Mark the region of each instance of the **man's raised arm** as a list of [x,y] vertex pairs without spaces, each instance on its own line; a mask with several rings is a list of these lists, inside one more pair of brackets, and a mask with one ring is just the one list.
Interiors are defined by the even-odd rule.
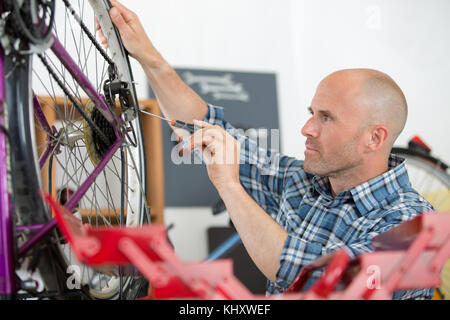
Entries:
[[111,20],[115,24],[119,31],[124,45],[130,55],[140,63],[155,94],[161,110],[166,117],[181,120],[190,123],[195,119],[203,119],[207,113],[207,105],[189,86],[185,84],[175,71],[165,60],[162,56],[156,49],[147,35],[137,15],[117,1],[111,0],[112,7],[110,11]]

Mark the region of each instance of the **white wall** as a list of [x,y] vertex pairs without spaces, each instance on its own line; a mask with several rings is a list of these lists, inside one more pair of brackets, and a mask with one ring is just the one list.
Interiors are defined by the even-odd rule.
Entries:
[[[169,0],[149,1],[121,0],[124,4],[137,12],[155,45],[174,67],[185,67],[273,72],[277,73],[282,143],[284,153],[302,158],[304,149],[304,139],[299,132],[308,115],[306,111],[319,81],[328,74],[342,68],[361,67],[374,68],[386,72],[394,78],[403,90],[409,103],[409,120],[397,143],[404,146],[413,135],[418,134],[431,145],[434,154],[450,163],[449,135],[450,105],[450,1],[446,0],[341,0],[227,0]],[[198,260],[206,257],[206,227],[212,224],[222,225],[227,223],[226,216],[211,217],[209,208],[167,208],[165,215],[167,223],[175,222],[176,226],[170,233],[178,253],[185,260]],[[138,90],[140,97],[144,99],[147,95],[144,75],[134,62],[135,79],[141,83]]]
[[[412,136],[419,134],[432,148],[435,155],[448,162],[450,161],[450,150],[447,138],[450,134],[450,128],[447,124],[450,118],[450,0],[394,0],[372,0],[368,1],[354,0],[335,1],[331,0],[301,1],[291,0],[294,60],[299,88],[302,107],[310,102],[317,84],[325,75],[342,68],[364,67],[378,69],[387,73],[396,81],[403,90],[409,104],[409,117],[404,131],[397,141],[399,145],[405,145]],[[295,132],[292,125],[283,125],[285,136],[294,136]],[[294,113],[297,107],[293,103],[281,106],[288,113]],[[288,140],[287,152],[295,151],[294,139]]]

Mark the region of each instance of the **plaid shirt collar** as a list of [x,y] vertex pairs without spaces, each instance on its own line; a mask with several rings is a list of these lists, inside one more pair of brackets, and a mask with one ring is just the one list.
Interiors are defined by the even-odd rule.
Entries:
[[331,194],[328,177],[324,176],[314,176],[312,180],[313,187],[319,194],[323,196],[324,200],[334,205],[338,205],[353,200],[359,212],[363,215],[381,207],[387,201],[389,202],[397,197],[397,190],[410,185],[408,176],[405,164],[406,160],[395,155],[391,154],[388,161],[388,171],[383,174],[350,189],[340,193],[333,198]]

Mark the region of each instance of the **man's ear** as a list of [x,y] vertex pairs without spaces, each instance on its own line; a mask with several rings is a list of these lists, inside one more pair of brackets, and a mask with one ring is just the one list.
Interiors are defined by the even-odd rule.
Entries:
[[367,151],[370,152],[376,151],[380,149],[385,146],[387,140],[389,135],[389,131],[387,127],[382,125],[377,125],[372,127],[369,133],[368,139],[368,143],[366,145]]

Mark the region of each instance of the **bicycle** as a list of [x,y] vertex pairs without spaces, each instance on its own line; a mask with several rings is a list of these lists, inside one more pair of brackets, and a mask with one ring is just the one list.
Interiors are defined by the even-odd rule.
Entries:
[[[73,8],[70,1],[41,0],[31,1],[5,0],[0,5],[0,36],[1,40],[0,73],[3,77],[0,81],[0,211],[1,248],[0,253],[0,298],[135,298],[143,283],[142,278],[130,277],[123,278],[121,274],[103,273],[86,269],[73,260],[69,249],[55,227],[55,222],[40,195],[40,190],[53,195],[79,219],[83,219],[93,226],[102,224],[111,225],[117,219],[121,225],[134,226],[149,222],[149,208],[145,200],[145,155],[135,89],[129,62],[118,33],[109,20],[108,11],[110,3],[106,0],[77,1],[78,8]],[[105,51],[94,38],[95,15],[98,19],[108,39],[109,49]],[[36,145],[34,127],[45,136],[46,144]],[[57,14],[64,16],[65,25],[53,25]],[[45,110],[50,109],[60,119],[51,121]],[[37,283],[33,277],[34,270],[39,271],[43,283]],[[81,284],[78,289],[68,288],[68,280]],[[26,271],[26,277],[20,277],[16,271],[21,268]],[[110,182],[111,178],[117,182],[120,190],[115,190]],[[74,61],[68,51],[76,52],[79,61]],[[78,265],[80,272],[67,271]],[[93,75],[89,74],[92,69],[100,72]],[[40,96],[40,90],[50,98]],[[55,7],[63,4],[64,11]],[[87,19],[93,22],[89,27],[86,23]],[[431,171],[444,176],[440,170]],[[121,105],[116,106],[117,95]]]
[[[0,198],[0,299],[134,299],[145,290],[146,281],[143,277],[123,275],[122,269],[101,271],[90,269],[77,262],[59,231],[49,209],[40,194],[49,193],[77,217],[93,226],[110,226],[117,222],[125,226],[138,226],[150,222],[150,209],[146,201],[145,152],[134,82],[127,53],[122,44],[119,33],[110,20],[108,11],[111,7],[109,0],[69,1],[42,0],[30,1],[5,0],[0,5],[0,75]],[[109,44],[106,50],[95,38],[97,22],[101,27]],[[44,137],[45,142],[39,146],[35,141],[37,136]]]

